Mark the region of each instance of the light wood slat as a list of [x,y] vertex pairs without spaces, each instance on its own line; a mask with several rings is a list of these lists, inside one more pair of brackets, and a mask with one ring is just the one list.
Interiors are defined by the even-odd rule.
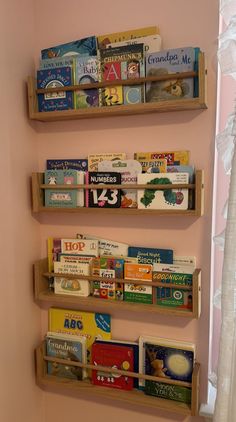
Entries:
[[130,189],[139,190],[143,189],[154,190],[181,189],[179,188],[190,189],[195,189],[195,184],[189,184],[162,184],[158,185],[148,184],[138,184],[140,185],[132,184],[116,184],[118,185],[110,184],[82,184],[64,185],[56,184],[58,185],[50,184],[41,184],[39,189],[48,189],[57,190],[64,189],[62,190],[85,189],[92,189],[96,190],[101,189],[111,189],[115,190],[120,189]]

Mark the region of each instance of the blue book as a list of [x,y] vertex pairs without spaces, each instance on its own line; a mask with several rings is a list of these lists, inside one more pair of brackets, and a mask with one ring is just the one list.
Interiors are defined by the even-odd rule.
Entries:
[[62,57],[66,55],[76,55],[81,54],[79,55],[86,54],[92,56],[97,54],[97,47],[96,38],[95,36],[92,36],[70,42],[51,47],[44,49],[41,51],[41,55],[42,59],[49,59],[57,57]]
[[[99,74],[99,60],[97,56],[78,56],[75,60],[75,84],[88,84],[98,82]],[[78,109],[83,108],[94,107],[98,107],[99,103],[99,93],[97,88],[93,89],[81,90],[75,91],[74,98],[74,106]]]
[[[67,66],[67,67],[56,68],[37,71],[37,89],[54,88],[68,86],[72,85],[72,71],[71,67]],[[58,110],[65,110],[73,108],[73,93],[70,91],[59,91],[55,92],[40,94],[38,96],[38,108],[40,112],[46,112]]]
[[40,70],[43,69],[48,69],[64,67],[68,67],[68,66],[74,69],[74,64],[75,66],[74,59],[75,61],[75,56],[71,55],[73,56],[58,57],[45,59],[41,59],[40,62]]
[[138,263],[144,264],[163,263],[167,263],[172,264],[173,262],[173,250],[169,249],[146,248],[144,248],[146,247],[129,247],[128,250],[128,257],[134,257],[138,258]]
[[46,169],[49,170],[59,170],[72,169],[82,171],[87,171],[88,169],[88,160],[86,159],[49,159],[47,160],[46,161]]

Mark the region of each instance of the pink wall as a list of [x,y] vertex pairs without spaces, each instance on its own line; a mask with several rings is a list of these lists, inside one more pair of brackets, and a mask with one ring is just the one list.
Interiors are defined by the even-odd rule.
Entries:
[[29,123],[27,115],[26,88],[25,83],[26,75],[33,71],[34,35],[34,12],[31,0],[1,2],[0,24],[1,76],[1,95],[0,112],[1,116],[0,133],[0,162],[2,178],[1,187],[1,205],[0,210],[1,232],[0,252],[1,260],[1,287],[0,304],[1,338],[0,368],[1,380],[0,407],[0,421],[5,422],[43,422],[43,393],[35,386],[34,357],[33,353],[40,336],[40,311],[33,301],[32,286],[32,262],[37,258],[40,245],[39,226],[36,220],[32,217],[30,199],[30,174],[37,167],[36,134]]
[[[150,25],[159,24],[164,48],[171,48],[191,45],[200,47],[206,54],[208,65],[208,110],[124,117],[43,124],[34,124],[37,141],[38,157],[38,165],[35,170],[44,171],[46,158],[79,157],[86,157],[89,153],[126,151],[130,158],[133,152],[141,150],[189,149],[191,154],[191,163],[200,169],[204,169],[206,194],[205,213],[202,218],[161,218],[141,216],[128,217],[102,216],[98,219],[91,216],[81,215],[44,215],[37,218],[41,223],[41,252],[38,256],[46,256],[46,240],[48,236],[73,236],[80,231],[97,235],[120,241],[126,241],[133,245],[164,247],[171,247],[179,255],[196,255],[197,265],[203,270],[202,291],[202,318],[198,321],[190,321],[180,318],[165,317],[160,315],[153,316],[117,311],[112,312],[112,330],[114,338],[136,340],[140,334],[148,334],[195,342],[197,346],[197,357],[201,364],[201,400],[206,401],[208,362],[210,272],[211,220],[215,119],[216,87],[216,55],[218,28],[218,3],[214,0],[201,0],[197,2],[186,0],[175,2],[168,0],[148,0],[144,2],[128,1],[110,2],[106,0],[91,3],[72,0],[66,4],[60,0],[42,1],[36,4],[36,62],[42,48],[94,34],[99,34]],[[46,422],[54,419],[58,422],[64,422],[65,418],[72,419],[78,416],[91,420],[99,415],[117,421],[121,419],[150,422],[154,421],[186,421],[191,419],[140,409],[135,409],[126,405],[103,401],[93,398],[87,400],[47,391],[45,398]],[[46,311],[43,311],[42,336],[47,330]],[[102,310],[98,303],[96,310]]]

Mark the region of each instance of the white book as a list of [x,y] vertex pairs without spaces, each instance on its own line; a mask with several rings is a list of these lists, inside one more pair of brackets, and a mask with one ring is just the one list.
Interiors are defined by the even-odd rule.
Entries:
[[174,255],[173,260],[173,264],[178,265],[187,265],[194,266],[195,269],[196,267],[196,257],[194,256],[180,256]]
[[97,257],[99,252],[98,244],[98,240],[80,239],[61,239],[61,252],[62,254],[66,254],[73,255],[71,254],[79,255],[92,256]]
[[129,245],[124,243],[112,241],[112,240],[103,239],[99,237],[91,235],[83,234],[79,233],[75,236],[79,239],[87,239],[94,240],[98,241],[98,255],[100,256],[104,256],[123,257],[127,257],[128,255],[128,249]]
[[[67,278],[61,277],[54,277],[54,290],[55,294],[74,295],[72,296],[88,297],[91,291],[90,282],[87,280],[82,280],[78,278],[74,279]],[[79,263],[69,262],[65,263],[61,262],[54,262],[54,273],[62,273],[70,275],[77,275],[90,276],[90,262],[84,263]]]
[[184,266],[185,265],[167,264],[162,263],[164,264],[153,263],[153,272],[167,272],[172,273],[189,274],[193,274],[195,267],[190,265]]
[[120,42],[111,43],[106,45],[106,48],[117,47],[129,45],[144,43],[144,50],[145,54],[157,52],[161,50],[161,46],[162,42],[161,36],[157,34],[153,35],[151,35],[122,41]]
[[[85,202],[84,200],[85,196],[85,192],[84,189],[78,189],[77,192],[77,206],[79,207],[83,207],[85,206]],[[85,172],[81,171],[77,171],[77,184],[84,184],[84,182]]]

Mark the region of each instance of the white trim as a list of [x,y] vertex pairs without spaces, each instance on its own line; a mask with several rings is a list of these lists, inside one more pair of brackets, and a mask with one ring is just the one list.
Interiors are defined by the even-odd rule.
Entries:
[[208,418],[213,418],[214,412],[215,403],[216,397],[216,388],[212,386],[212,385],[209,381],[208,390],[208,403],[204,404],[201,404],[200,409],[199,415]]

